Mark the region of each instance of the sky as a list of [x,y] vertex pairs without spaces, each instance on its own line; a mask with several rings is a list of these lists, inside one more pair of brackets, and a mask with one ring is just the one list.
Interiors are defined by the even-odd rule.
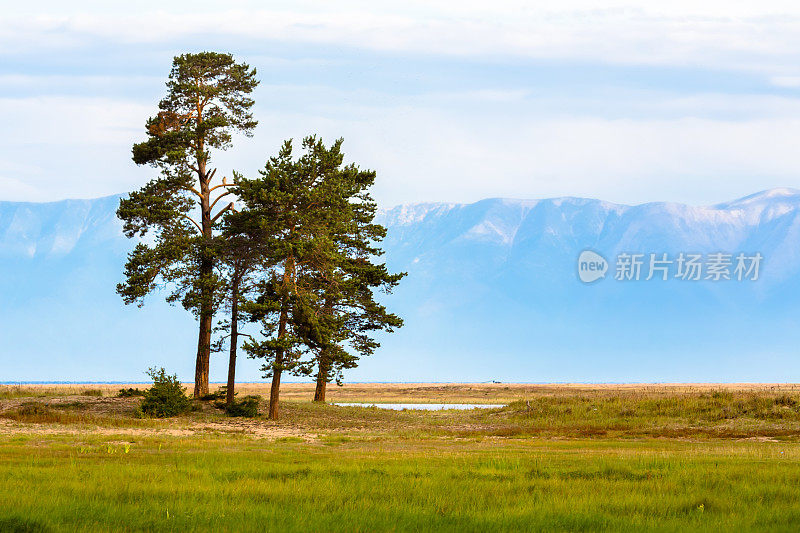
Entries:
[[255,93],[258,127],[252,139],[237,139],[234,149],[215,158],[221,174],[254,174],[286,139],[317,133],[328,141],[344,136],[347,159],[378,173],[374,194],[383,208],[402,203],[435,201],[470,202],[489,197],[529,198],[583,196],[624,203],[672,201],[701,205],[720,202],[772,187],[800,187],[800,3],[787,1],[686,1],[657,2],[564,0],[557,2],[506,1],[274,2],[118,2],[76,0],[71,2],[2,2],[0,27],[0,200],[35,201],[98,197],[139,188],[155,170],[136,167],[130,159],[131,144],[144,138],[144,122],[155,112],[174,54],[204,50],[227,51],[257,68],[261,84]]

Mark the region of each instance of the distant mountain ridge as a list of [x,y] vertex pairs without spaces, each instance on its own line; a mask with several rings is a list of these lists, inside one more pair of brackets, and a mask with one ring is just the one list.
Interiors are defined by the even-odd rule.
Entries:
[[[381,211],[378,219],[388,227],[385,257],[392,269],[410,274],[393,295],[382,298],[406,319],[406,327],[383,340],[383,348],[347,377],[354,379],[388,381],[641,381],[779,381],[800,379],[798,300],[800,293],[800,190],[769,189],[737,200],[699,207],[673,203],[650,203],[631,206],[584,198],[558,198],[538,200],[488,199],[469,204],[425,203],[404,205]],[[192,375],[194,328],[192,317],[182,309],[170,308],[155,294],[143,309],[124,306],[114,291],[130,242],[123,237],[115,212],[120,195],[103,198],[46,203],[0,202],[0,332],[4,341],[0,356],[7,374],[1,380],[140,380],[147,365],[159,364],[188,378]],[[760,279],[754,282],[614,281],[614,258],[621,252],[677,254],[681,252],[758,252],[765,256]],[[576,258],[584,248],[600,252],[611,264],[607,278],[584,286],[576,276]],[[241,379],[258,379],[257,362],[244,361]],[[211,377],[224,377],[224,357],[216,357]]]
[[20,202],[0,202],[0,256],[14,257],[19,256],[35,257],[67,255],[77,247],[86,246],[101,242],[115,242],[121,238],[121,222],[117,219],[115,214],[121,195],[113,195],[96,199],[68,200],[44,203]]

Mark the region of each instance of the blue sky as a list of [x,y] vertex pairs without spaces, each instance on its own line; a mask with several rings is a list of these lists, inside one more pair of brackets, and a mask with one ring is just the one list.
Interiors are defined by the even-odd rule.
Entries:
[[137,188],[151,176],[152,169],[135,167],[130,160],[130,144],[142,138],[143,125],[162,95],[172,56],[185,51],[227,50],[258,68],[262,83],[256,95],[259,130],[216,161],[224,174],[234,169],[253,174],[284,139],[316,132],[329,139],[344,135],[349,159],[379,171],[375,194],[383,206],[420,201],[469,201],[498,196],[528,198],[575,195],[628,203],[662,200],[710,204],[776,186],[800,187],[800,5],[794,2],[652,2],[567,0],[554,2],[357,2],[206,2],[41,2],[3,6],[0,28],[0,200],[53,200],[70,197],[94,197]]

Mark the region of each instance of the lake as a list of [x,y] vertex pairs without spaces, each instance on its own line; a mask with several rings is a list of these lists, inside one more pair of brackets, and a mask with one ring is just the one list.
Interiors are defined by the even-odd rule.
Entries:
[[480,408],[501,408],[506,406],[503,404],[445,404],[421,403],[341,403],[337,402],[332,405],[351,407],[376,407],[381,409],[402,410],[442,410],[449,409],[466,410]]

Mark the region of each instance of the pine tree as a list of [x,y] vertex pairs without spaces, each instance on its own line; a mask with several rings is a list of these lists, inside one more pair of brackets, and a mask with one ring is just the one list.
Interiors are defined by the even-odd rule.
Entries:
[[[316,383],[314,401],[324,402],[328,383],[334,380],[341,385],[344,370],[356,367],[360,357],[371,355],[380,345],[373,337],[376,331],[390,332],[402,326],[402,320],[375,300],[375,291],[390,293],[406,273],[390,274],[385,264],[376,261],[383,253],[379,246],[386,233],[386,229],[373,221],[378,208],[369,191],[375,180],[375,172],[362,170],[354,165],[337,168],[327,181],[336,201],[326,228],[327,236],[326,242],[330,249],[319,273],[319,297],[315,300],[322,305],[313,316],[320,317],[313,323],[317,328],[312,335],[316,367]],[[341,163],[341,139],[329,149]]]
[[284,143],[279,155],[270,159],[258,179],[237,181],[235,191],[242,202],[242,212],[229,215],[231,228],[248,234],[251,243],[259,243],[262,269],[257,298],[243,306],[250,321],[260,322],[262,337],[245,341],[243,347],[250,356],[264,359],[263,371],[272,381],[270,400],[270,418],[278,418],[280,380],[284,371],[299,375],[311,375],[316,367],[323,385],[332,376],[340,376],[343,369],[355,366],[359,356],[371,354],[378,345],[370,335],[377,329],[390,330],[403,322],[373,300],[373,288],[390,290],[404,274],[389,274],[384,264],[373,264],[369,259],[382,253],[373,243],[385,236],[385,229],[373,223],[376,207],[367,190],[374,183],[375,172],[359,170],[355,165],[342,166],[341,138],[328,149],[321,140],[312,136],[303,140],[304,155],[293,160],[291,142]]
[[212,324],[219,301],[218,287],[221,281],[215,272],[216,263],[215,240],[219,219],[233,204],[216,206],[230,192],[226,178],[214,185],[217,169],[210,166],[212,150],[227,150],[231,145],[234,132],[250,136],[257,124],[250,112],[254,102],[248,95],[257,87],[256,70],[243,63],[236,63],[230,54],[203,52],[175,56],[167,84],[167,96],[159,102],[159,112],[146,123],[147,140],[133,146],[133,160],[138,165],[148,164],[160,169],[160,176],[122,200],[117,215],[124,223],[124,232],[130,238],[150,233],[152,238],[138,243],[129,255],[125,270],[125,281],[116,288],[127,303],[142,303],[143,298],[158,286],[167,285],[172,289],[167,299],[171,302],[179,301],[199,318],[194,397],[207,394]]
[[249,252],[250,248],[246,240],[239,236],[234,236],[223,241],[221,253],[221,262],[225,267],[223,276],[227,286],[223,291],[227,293],[227,308],[230,316],[218,326],[219,330],[229,332],[218,340],[220,344],[227,338],[229,350],[229,358],[226,391],[226,406],[232,406],[234,399],[237,355],[240,333],[239,329],[241,320],[240,305],[245,300],[249,288],[248,277],[254,266]]
[[291,141],[285,142],[278,155],[269,160],[257,179],[239,179],[234,190],[242,203],[242,212],[229,215],[231,227],[247,235],[251,242],[258,245],[261,262],[260,282],[257,289],[259,296],[243,307],[249,319],[261,323],[262,340],[250,339],[243,344],[243,348],[250,356],[264,359],[263,370],[266,377],[272,377],[269,413],[270,419],[277,419],[279,412],[279,392],[282,373],[296,369],[306,351],[299,333],[304,311],[312,305],[306,299],[315,297],[308,285],[310,272],[314,271],[314,240],[325,220],[324,198],[320,186],[325,173],[324,163],[314,155],[319,149],[316,139],[308,138],[302,142],[306,153],[297,160],[293,159]]
[[[235,393],[235,380],[238,345],[240,336],[250,337],[240,331],[240,324],[244,317],[240,309],[243,303],[247,303],[252,292],[254,291],[258,273],[269,269],[269,254],[262,248],[263,244],[251,238],[259,232],[249,232],[236,225],[237,219],[232,216],[236,210],[232,210],[223,220],[222,236],[217,247],[225,286],[222,290],[227,296],[225,306],[230,315],[217,326],[218,331],[225,332],[215,345],[215,350],[220,351],[224,341],[228,340],[229,355],[228,376],[226,390],[226,404],[229,408],[233,404]],[[239,175],[234,172],[234,182],[238,182]]]

